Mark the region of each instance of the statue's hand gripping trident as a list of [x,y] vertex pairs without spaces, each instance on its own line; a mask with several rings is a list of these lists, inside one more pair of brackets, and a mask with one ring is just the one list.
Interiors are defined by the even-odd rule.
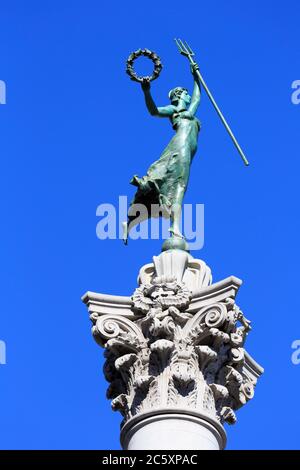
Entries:
[[186,41],[182,41],[181,39],[175,39],[175,41],[181,54],[187,57],[196,73],[200,81],[214,107],[222,122],[230,136],[242,159],[248,167],[249,163],[245,155],[227,122],[211,93],[201,74],[198,66],[193,58],[195,55],[193,51]]

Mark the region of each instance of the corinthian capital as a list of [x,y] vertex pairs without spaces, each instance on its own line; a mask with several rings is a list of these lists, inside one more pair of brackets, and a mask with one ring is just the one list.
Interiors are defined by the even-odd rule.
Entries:
[[232,424],[236,421],[236,410],[253,398],[255,385],[263,370],[246,352],[244,345],[251,328],[250,323],[235,302],[235,297],[241,284],[240,280],[233,276],[212,285],[211,272],[204,262],[193,258],[185,252],[173,250],[154,258],[154,262],[143,267],[139,276],[139,285],[131,297],[118,297],[87,292],[83,298],[88,308],[93,325],[92,329],[95,340],[104,347],[106,360],[104,372],[109,385],[107,397],[112,400],[112,408],[121,412],[123,416],[123,447],[127,447],[126,441],[129,428],[138,421],[160,413],[192,416],[205,421],[217,431],[222,448],[225,444],[225,433],[222,426],[224,422]]

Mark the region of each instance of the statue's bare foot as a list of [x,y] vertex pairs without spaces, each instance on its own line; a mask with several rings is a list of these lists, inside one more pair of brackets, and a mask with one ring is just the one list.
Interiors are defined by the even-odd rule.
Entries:
[[130,184],[135,185],[133,186],[139,187],[141,180],[137,175],[134,175],[130,182]]

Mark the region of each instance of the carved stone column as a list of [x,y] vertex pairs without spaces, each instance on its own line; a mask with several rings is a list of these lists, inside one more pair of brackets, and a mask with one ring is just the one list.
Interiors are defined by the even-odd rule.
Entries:
[[213,284],[209,267],[203,261],[195,259],[184,251],[171,250],[162,253],[141,269],[138,280],[139,286],[131,297],[112,296],[88,292],[81,298],[88,308],[93,325],[92,330],[94,338],[105,350],[106,362],[104,368],[105,377],[110,384],[106,396],[112,400],[112,409],[122,412],[121,442],[123,449],[223,449],[227,443],[223,423],[235,424],[236,418],[235,411],[253,398],[255,385],[263,370],[244,349],[245,340],[250,330],[250,323],[235,302],[237,292],[242,282],[233,276]]

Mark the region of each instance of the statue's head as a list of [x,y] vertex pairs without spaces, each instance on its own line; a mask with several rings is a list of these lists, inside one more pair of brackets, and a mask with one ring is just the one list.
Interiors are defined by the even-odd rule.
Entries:
[[187,89],[185,88],[180,87],[176,87],[169,92],[169,98],[172,104],[175,104],[179,102],[179,100],[181,100],[187,105],[189,105],[191,101],[191,98],[189,94]]

